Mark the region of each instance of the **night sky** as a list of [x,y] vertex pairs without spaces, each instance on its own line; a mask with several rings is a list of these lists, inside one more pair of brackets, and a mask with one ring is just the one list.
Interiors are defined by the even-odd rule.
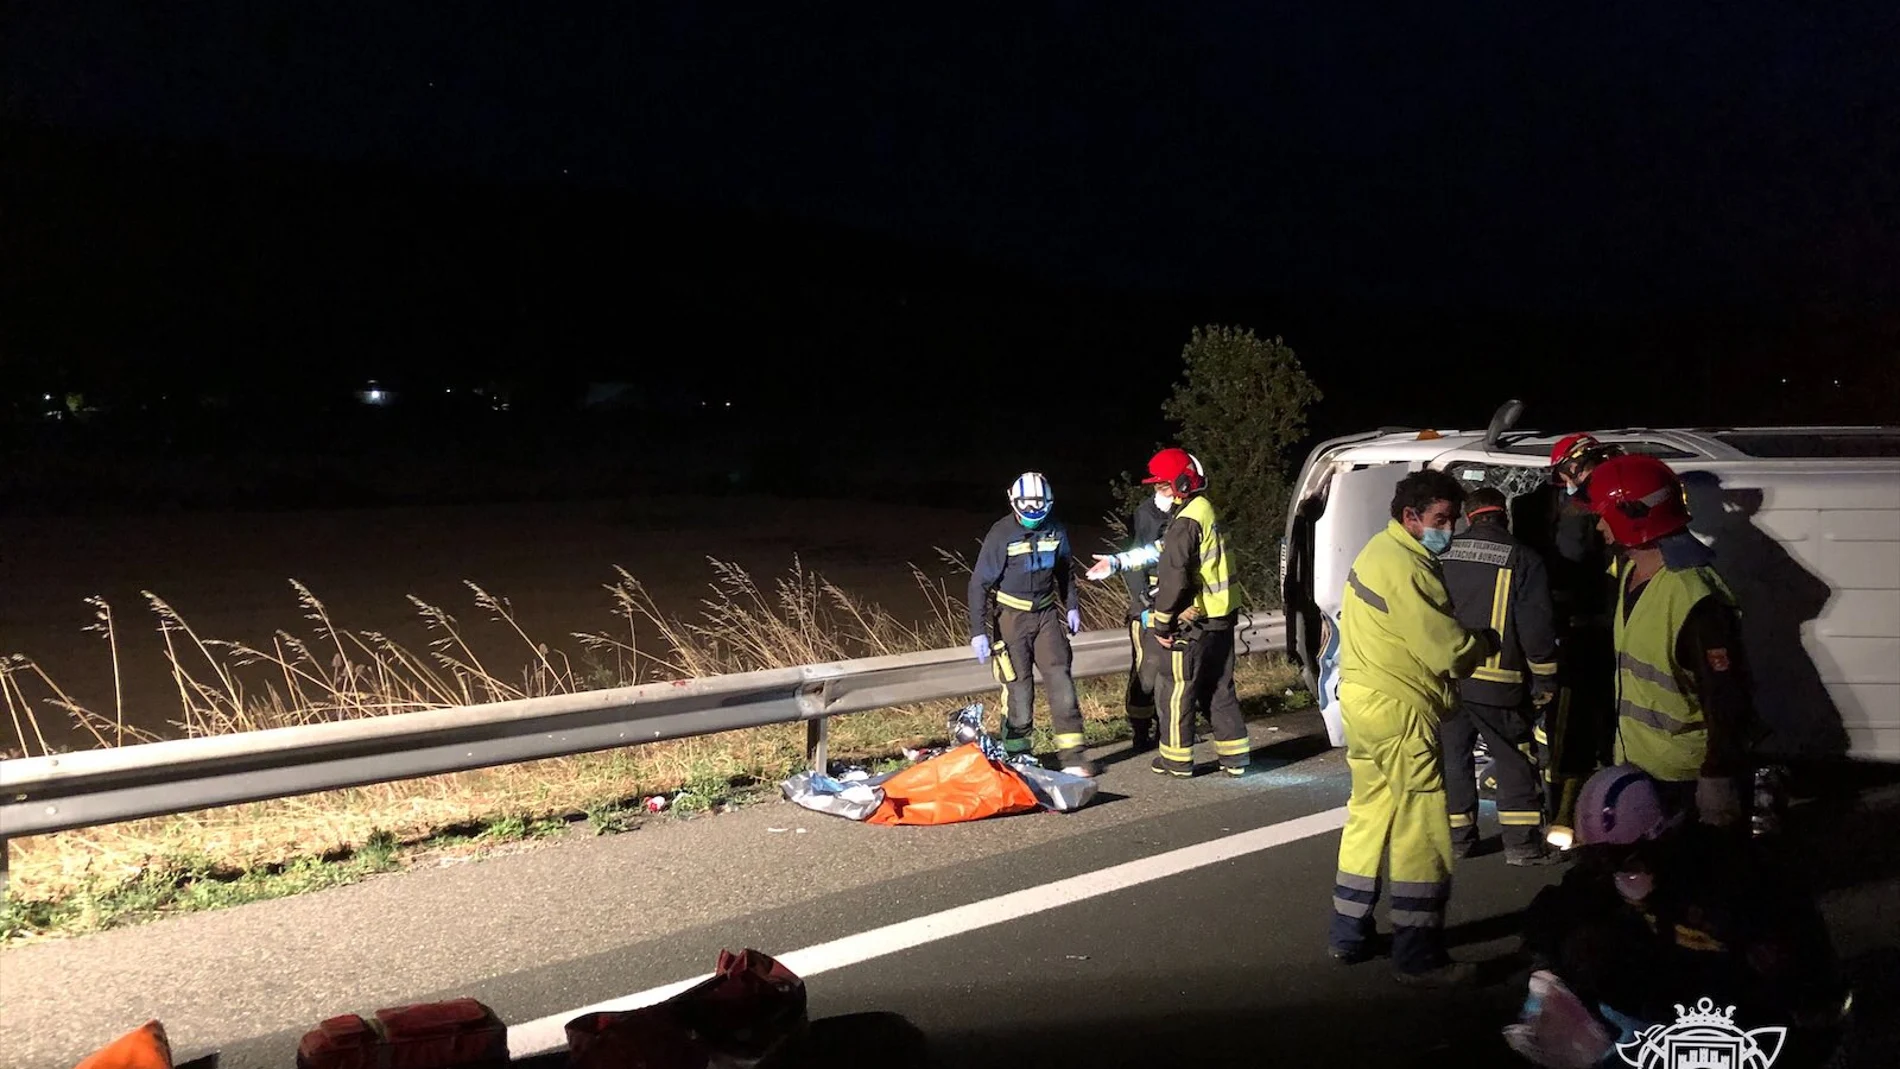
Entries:
[[[1534,397],[1533,420],[1728,422],[1784,410],[1803,418],[1895,419],[1900,331],[1900,8],[1888,2],[1541,5],[1134,5],[669,5],[583,2],[479,7],[380,3],[155,5],[13,2],[0,41],[8,121],[4,359],[41,377],[157,382],[181,375],[295,378],[314,365],[345,376],[505,371],[532,349],[537,366],[593,377],[703,384],[707,366],[765,356],[786,370],[728,388],[781,396],[792,382],[928,411],[1000,396],[1006,409],[1119,406],[1145,437],[1190,326],[1222,320],[1289,337],[1329,396],[1318,425],[1479,420],[1510,393]],[[1813,388],[1776,393],[1787,375]]]

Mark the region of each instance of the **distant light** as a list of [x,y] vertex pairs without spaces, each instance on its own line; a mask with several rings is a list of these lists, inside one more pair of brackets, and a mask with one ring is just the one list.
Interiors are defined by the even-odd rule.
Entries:
[[53,398],[51,394],[47,393],[48,394],[43,394],[43,401],[48,401],[50,402]]
[[1838,379],[1833,380],[1833,386],[1837,387],[1841,386],[1841,381],[1842,380]]
[[1789,381],[1788,379],[1784,377],[1780,381],[1782,385],[1787,385]]
[[384,390],[377,388],[373,388],[365,391],[364,398],[367,403],[374,404],[383,404],[387,399],[387,395]]
[[732,407],[732,402],[728,400],[724,403],[724,407],[728,408]]

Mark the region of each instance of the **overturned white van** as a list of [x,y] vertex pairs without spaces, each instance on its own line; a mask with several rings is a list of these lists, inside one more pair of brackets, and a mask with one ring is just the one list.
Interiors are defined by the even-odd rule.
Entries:
[[[1837,757],[1900,762],[1900,427],[1769,427],[1689,429],[1614,429],[1590,431],[1602,441],[1663,458],[1683,478],[1693,516],[1692,531],[1716,551],[1716,568],[1739,598],[1761,720],[1767,729],[1762,756],[1793,760]],[[1548,483],[1548,455],[1559,435],[1514,430],[1522,405],[1512,401],[1482,432],[1390,428],[1324,441],[1308,458],[1293,488],[1281,566],[1290,654],[1300,663],[1324,713],[1334,746],[1343,743],[1337,704],[1337,622],[1347,570],[1361,547],[1387,522],[1392,488],[1405,473],[1430,468],[1446,471],[1469,487],[1493,486],[1510,498],[1513,529],[1532,546],[1548,546],[1556,488]]]

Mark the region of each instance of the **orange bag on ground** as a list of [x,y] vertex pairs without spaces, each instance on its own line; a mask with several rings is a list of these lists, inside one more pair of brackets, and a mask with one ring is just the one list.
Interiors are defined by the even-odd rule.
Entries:
[[151,1020],[138,1029],[123,1036],[79,1062],[75,1069],[174,1069],[168,1039],[161,1023],[156,1020]]
[[1024,780],[1006,766],[986,757],[978,743],[968,743],[893,775],[879,785],[886,795],[882,805],[866,819],[868,823],[890,825],[940,825],[1037,810],[1040,804]]

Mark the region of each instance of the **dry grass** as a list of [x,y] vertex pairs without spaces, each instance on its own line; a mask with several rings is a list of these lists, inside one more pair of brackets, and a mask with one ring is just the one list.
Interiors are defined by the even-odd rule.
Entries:
[[[580,667],[564,651],[525,635],[506,600],[469,582],[474,607],[493,625],[519,638],[524,658],[517,676],[504,677],[471,650],[463,624],[442,607],[409,598],[433,634],[427,650],[406,649],[378,631],[339,628],[313,591],[291,582],[308,633],[277,632],[264,642],[249,644],[200,636],[162,597],[146,592],[177,690],[176,734],[201,736],[489,702],[611,686],[963,645],[965,635],[962,578],[936,579],[913,567],[924,610],[907,618],[853,596],[797,563],[767,588],[736,565],[712,559],[714,579],[695,619],[668,615],[624,568],[606,588],[617,625],[599,633],[575,634]],[[418,843],[446,829],[592,813],[695,783],[773,783],[803,761],[803,728],[786,725],[14,840],[9,898],[44,903],[134,885],[180,857],[229,874],[343,855],[374,842]],[[38,717],[47,708],[70,719],[100,747],[150,741],[153,736],[126,724],[119,690],[111,715],[81,707],[30,659],[16,654],[0,661],[0,685],[17,744],[11,756],[57,751]],[[832,728],[833,755],[845,759],[876,759],[943,738],[945,703],[838,717]],[[1085,682],[1080,690],[1093,733],[1107,739],[1121,716],[1120,679]],[[1118,627],[1124,604],[1121,585],[1082,583],[1086,626]],[[1273,660],[1245,662],[1248,690],[1284,689],[1292,677]],[[95,597],[96,623],[116,667],[121,636],[110,605]],[[944,552],[945,563],[968,572],[962,559]],[[642,644],[641,635],[658,635],[660,648]]]

